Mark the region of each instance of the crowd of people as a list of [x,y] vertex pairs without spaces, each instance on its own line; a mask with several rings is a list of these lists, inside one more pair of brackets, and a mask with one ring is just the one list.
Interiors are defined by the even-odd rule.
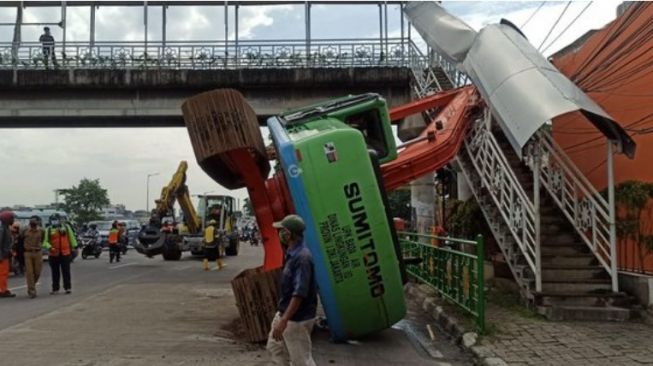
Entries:
[[36,285],[41,275],[43,255],[43,250],[48,251],[48,262],[51,270],[52,282],[50,294],[54,295],[60,292],[63,279],[63,289],[66,294],[70,294],[72,290],[70,264],[77,248],[77,241],[74,229],[57,214],[50,216],[48,227],[44,228],[40,225],[40,219],[37,215],[30,218],[28,227],[21,230],[15,221],[15,217],[12,211],[1,211],[0,216],[0,297],[16,297],[8,288],[8,277],[13,261],[25,275],[28,295],[31,299],[37,296]]
[[[285,253],[277,311],[272,322],[267,347],[273,363],[277,365],[315,365],[312,355],[311,334],[316,318],[317,300],[317,292],[312,255],[304,242],[305,225],[300,216],[290,215],[273,225],[277,229]],[[17,242],[22,244],[21,256],[24,262],[24,271],[27,285],[28,297],[33,298],[37,297],[36,285],[41,274],[42,258],[42,249],[48,250],[52,281],[51,294],[59,294],[62,278],[64,292],[69,295],[72,290],[70,264],[78,246],[76,236],[72,227],[57,214],[50,217],[49,224],[46,228],[41,227],[37,216],[31,217],[27,228],[21,229],[14,224],[15,218],[11,211],[1,211],[0,216],[0,297],[16,297],[8,288],[8,277],[12,256],[18,257]],[[215,220],[210,220],[204,233],[205,258],[202,264],[207,271],[209,261],[216,261],[218,269],[224,268],[222,257],[224,253],[219,243]],[[117,222],[114,222],[108,237],[111,256],[110,261],[120,261],[120,251],[115,249],[120,238],[121,230]]]

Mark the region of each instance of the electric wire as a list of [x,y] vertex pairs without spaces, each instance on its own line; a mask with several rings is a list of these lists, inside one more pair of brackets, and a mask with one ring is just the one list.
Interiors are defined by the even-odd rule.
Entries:
[[521,26],[520,28],[522,28],[526,26],[529,22],[537,13],[544,5],[546,2],[547,1],[542,1],[538,7],[529,17]]
[[554,40],[549,43],[549,45],[542,50],[542,53],[546,52],[564,33],[577,21],[580,17],[593,3],[593,1],[590,1],[581,11],[566,27],[562,30]]
[[569,7],[572,1],[568,1],[565,7],[551,28],[542,42],[538,48],[538,52],[540,50],[560,21],[566,12]]

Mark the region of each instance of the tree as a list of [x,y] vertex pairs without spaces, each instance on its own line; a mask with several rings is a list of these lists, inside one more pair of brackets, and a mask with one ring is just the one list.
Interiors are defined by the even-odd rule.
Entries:
[[245,198],[243,202],[243,213],[247,216],[253,216],[254,214],[254,212],[252,204],[249,198]]
[[388,195],[388,202],[390,207],[390,211],[393,217],[398,217],[407,220],[411,220],[411,208],[410,206],[411,194],[410,190],[400,189],[390,192]]
[[94,220],[98,220],[102,218],[100,213],[101,209],[110,203],[108,196],[107,190],[101,187],[99,179],[91,180],[85,178],[80,181],[79,185],[68,189],[60,190],[60,194],[64,197],[63,209],[69,214],[72,219],[78,223],[83,223]]

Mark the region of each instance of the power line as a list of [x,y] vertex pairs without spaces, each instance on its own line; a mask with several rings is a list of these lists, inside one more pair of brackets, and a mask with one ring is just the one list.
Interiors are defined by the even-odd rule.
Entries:
[[571,3],[571,1],[568,1],[567,4],[556,21],[551,28],[545,38],[542,42],[538,48],[538,51],[541,51],[540,50],[555,28],[566,12],[569,7]]
[[537,13],[543,6],[546,2],[547,1],[542,1],[540,5],[538,7],[529,17],[521,26],[520,28],[521,28],[525,27],[528,23]]
[[566,32],[579,18],[593,3],[593,1],[590,1],[581,11],[558,35],[542,52],[543,54],[548,49]]

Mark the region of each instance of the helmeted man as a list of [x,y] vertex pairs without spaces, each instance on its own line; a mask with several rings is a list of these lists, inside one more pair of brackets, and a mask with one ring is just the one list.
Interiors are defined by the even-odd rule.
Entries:
[[53,214],[49,219],[50,226],[46,230],[42,247],[49,251],[49,263],[52,274],[52,289],[50,293],[53,295],[58,293],[60,289],[60,278],[63,277],[63,284],[66,295],[71,293],[71,276],[70,265],[73,254],[77,247],[77,241],[74,233],[71,227],[61,219],[60,214]]
[[10,268],[11,254],[11,249],[13,242],[10,226],[14,223],[14,214],[10,211],[2,211],[0,214],[0,297],[15,297],[15,294],[11,293],[8,288],[8,277]]
[[41,273],[43,260],[42,247],[42,243],[44,239],[44,230],[38,226],[39,219],[37,215],[30,217],[29,226],[20,233],[20,237],[22,240],[24,246],[25,268],[25,273],[28,296],[31,298],[35,298],[37,294],[35,285],[38,281]]
[[204,231],[203,246],[204,253],[203,268],[205,271],[209,271],[209,261],[216,261],[216,270],[222,270],[225,266],[221,257],[220,252],[220,240],[218,231],[216,229],[217,222],[214,220],[210,220],[207,224],[207,226]]
[[315,366],[315,362],[312,357],[312,350],[311,333],[315,320],[317,304],[317,287],[312,256],[309,250],[305,245],[303,236],[305,225],[301,217],[297,215],[288,215],[280,222],[276,222],[273,226],[279,230],[279,235],[285,254],[277,312],[273,320],[267,344],[267,347],[274,365]]
[[120,237],[120,230],[118,226],[118,222],[114,221],[112,224],[112,228],[110,229],[108,237],[108,241],[110,256],[110,263],[114,263],[113,262],[115,258],[117,262],[120,262],[120,247],[119,243]]

